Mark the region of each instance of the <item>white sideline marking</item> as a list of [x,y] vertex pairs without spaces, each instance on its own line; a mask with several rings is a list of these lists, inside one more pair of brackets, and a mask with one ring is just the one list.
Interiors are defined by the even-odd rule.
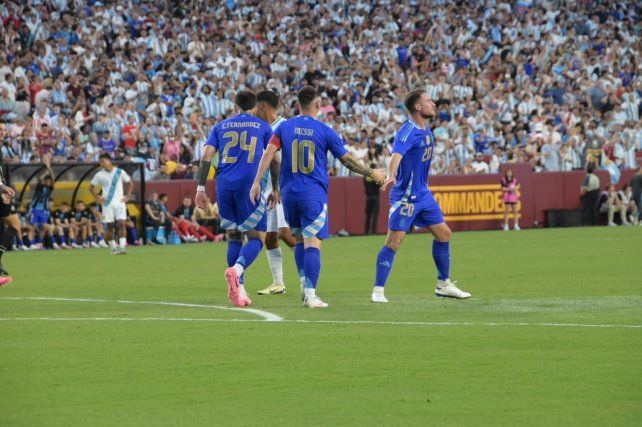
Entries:
[[264,319],[237,319],[201,318],[129,317],[81,317],[77,318],[69,317],[28,317],[0,318],[0,321],[162,321],[185,322],[267,322],[299,323],[320,324],[348,324],[418,326],[466,326],[489,327],[515,326],[556,327],[587,328],[608,328],[641,329],[642,325],[618,324],[596,324],[531,322],[448,322],[392,321],[346,320],[321,320],[285,319],[275,314],[261,310],[198,304],[171,302],[135,301],[74,298],[46,297],[0,297],[0,300],[39,300],[85,302],[113,302],[125,304],[142,304],[204,308],[210,308],[254,313]]
[[[508,323],[491,322],[485,323],[463,322],[409,322],[387,321],[315,320],[307,320],[284,319],[274,322],[287,323],[298,323],[345,324],[386,325],[415,326],[461,326],[494,327],[509,326],[561,327],[582,328],[612,328],[635,329],[642,328],[642,325],[595,324],[559,323],[528,323],[524,322],[514,323]],[[0,318],[0,321],[159,321],[182,322],[228,322],[232,323],[255,322],[265,322],[268,320],[248,319],[228,319],[206,318],[173,318],[151,317],[138,318],[120,317],[65,318],[61,317],[25,317],[23,318]]]
[[42,300],[57,301],[80,302],[106,302],[126,304],[136,304],[157,305],[202,308],[208,308],[222,310],[227,310],[251,313],[259,316],[263,318],[263,321],[282,321],[283,318],[275,314],[262,310],[247,308],[240,308],[210,305],[184,303],[174,302],[152,301],[139,301],[117,300],[94,299],[80,298],[41,297],[1,297],[2,300]]

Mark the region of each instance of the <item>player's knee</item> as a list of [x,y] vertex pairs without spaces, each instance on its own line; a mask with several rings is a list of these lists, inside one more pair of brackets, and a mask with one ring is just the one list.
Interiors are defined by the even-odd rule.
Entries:
[[435,239],[438,241],[442,242],[446,242],[450,241],[452,234],[452,233],[449,227],[445,226],[445,227],[439,229],[438,233],[435,234]]
[[386,240],[386,245],[387,247],[395,252],[397,252],[401,246],[403,242],[403,237],[401,236],[391,236]]

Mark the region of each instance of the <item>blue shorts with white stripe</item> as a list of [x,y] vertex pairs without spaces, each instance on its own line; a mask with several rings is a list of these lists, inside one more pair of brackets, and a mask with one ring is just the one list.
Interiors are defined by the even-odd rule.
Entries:
[[267,222],[265,213],[266,209],[266,196],[264,196],[259,203],[254,203],[250,200],[249,191],[231,190],[222,190],[217,192],[217,199],[221,223],[221,228],[228,230],[238,230],[243,232],[253,230],[262,231],[266,231],[267,227]]
[[284,200],[283,205],[286,220],[289,225],[292,232],[295,236],[303,235],[304,238],[309,238],[316,237],[320,239],[325,239],[329,237],[328,214],[327,204],[319,201],[298,201],[290,202]]

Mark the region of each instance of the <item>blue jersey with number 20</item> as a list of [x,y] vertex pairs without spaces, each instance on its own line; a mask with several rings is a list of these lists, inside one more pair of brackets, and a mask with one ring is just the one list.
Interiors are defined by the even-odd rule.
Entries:
[[269,124],[261,119],[249,114],[243,113],[220,122],[214,126],[205,145],[213,146],[220,154],[216,180],[218,190],[250,190],[259,165],[264,149],[269,141],[272,134],[272,130]]
[[276,130],[271,143],[282,149],[282,159],[280,177],[280,188],[284,202],[309,201],[327,202],[327,195],[329,179],[327,171],[327,154],[329,150],[335,158],[342,158],[347,152],[340,137],[328,126],[312,117],[301,115],[285,121]]
[[430,193],[428,186],[428,178],[434,146],[434,139],[430,128],[422,129],[411,120],[403,124],[395,136],[392,153],[397,153],[403,155],[397,174],[395,184],[390,193],[390,202],[394,203],[399,201],[413,203]]

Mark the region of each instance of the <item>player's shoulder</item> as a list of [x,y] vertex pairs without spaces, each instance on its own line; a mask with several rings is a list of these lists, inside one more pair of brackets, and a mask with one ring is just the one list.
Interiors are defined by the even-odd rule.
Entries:
[[424,131],[418,127],[411,120],[407,120],[409,121],[404,122],[397,132],[396,136],[399,141],[404,142],[412,142],[414,136],[419,133],[423,133]]

